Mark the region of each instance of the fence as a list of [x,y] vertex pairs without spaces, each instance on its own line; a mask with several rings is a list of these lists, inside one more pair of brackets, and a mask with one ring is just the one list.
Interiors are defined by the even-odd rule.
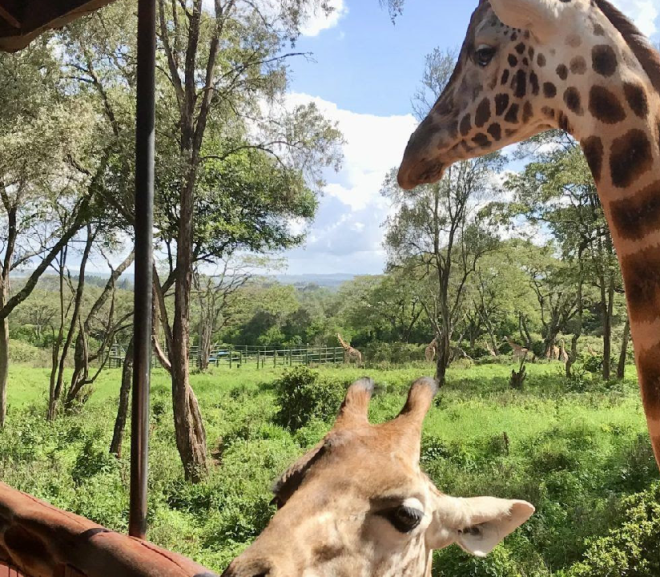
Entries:
[[[327,365],[340,364],[344,362],[344,350],[340,347],[314,347],[306,346],[282,348],[272,347],[218,345],[212,348],[209,360],[209,364],[217,367],[224,366],[231,368],[239,368],[243,366],[254,366],[258,368],[303,365]],[[111,348],[109,360],[109,367],[121,367],[126,354],[126,347],[117,343]],[[198,346],[190,346],[189,359],[199,366],[201,361]]]

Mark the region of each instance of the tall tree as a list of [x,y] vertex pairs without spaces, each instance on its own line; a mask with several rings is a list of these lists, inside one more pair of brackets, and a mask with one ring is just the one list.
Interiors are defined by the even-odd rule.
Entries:
[[[43,38],[19,55],[0,55],[0,75],[3,79],[0,93],[0,427],[4,425],[6,416],[6,395],[9,361],[9,315],[31,294],[40,278],[64,247],[84,225],[89,203],[89,197],[79,195],[82,178],[69,168],[68,158],[86,145],[89,137],[88,125],[92,124],[88,109],[76,98],[66,98],[60,70],[52,45]],[[34,267],[28,279],[14,295],[10,292],[10,274],[27,265]],[[68,217],[63,224],[57,218],[57,208],[66,209]]]
[[[189,343],[191,328],[192,273],[196,262],[214,262],[240,249],[251,251],[277,250],[301,243],[303,236],[292,233],[288,223],[294,219],[309,219],[314,215],[321,168],[338,162],[339,132],[325,121],[314,105],[291,107],[284,100],[286,85],[286,61],[292,54],[284,51],[310,10],[328,8],[323,1],[288,0],[272,10],[250,0],[216,0],[209,11],[201,0],[169,2],[161,0],[158,5],[162,66],[158,80],[157,142],[156,239],[164,254],[166,269],[156,276],[155,287],[168,358],[160,357],[171,370],[176,441],[187,479],[198,482],[207,470],[205,434],[200,411],[189,378]],[[107,202],[123,215],[129,228],[133,221],[129,189],[125,185],[131,172],[131,117],[135,72],[132,3],[120,2],[96,14],[89,27],[72,26],[65,35],[70,67],[83,89],[91,93],[117,141],[110,155],[102,182]],[[174,299],[173,312],[162,304],[172,291]]]
[[497,246],[497,240],[480,214],[479,203],[490,188],[492,172],[502,166],[499,156],[489,156],[473,161],[460,163],[449,169],[445,178],[437,184],[418,187],[415,191],[407,193],[398,188],[394,172],[388,177],[382,193],[394,203],[396,213],[387,220],[385,244],[389,252],[389,264],[391,268],[403,267],[427,289],[421,300],[429,321],[434,328],[437,345],[437,379],[444,385],[446,370],[451,360],[451,343],[463,306],[468,281],[475,271],[479,260]]

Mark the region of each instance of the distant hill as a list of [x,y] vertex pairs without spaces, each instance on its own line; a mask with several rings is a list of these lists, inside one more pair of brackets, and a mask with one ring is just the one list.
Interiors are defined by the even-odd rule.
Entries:
[[314,274],[292,275],[275,275],[274,277],[279,283],[290,285],[305,285],[314,284],[321,287],[332,288],[337,288],[346,282],[353,280],[356,275],[339,273],[341,274]]
[[[279,275],[267,276],[265,277],[286,285],[304,286],[309,285],[317,285],[325,288],[336,289],[344,283],[355,279],[358,275],[340,273],[336,274],[314,274],[292,275],[285,274]],[[98,273],[94,272],[89,274],[86,281],[91,285],[104,286],[110,274]],[[128,290],[132,290],[134,279],[134,275],[130,273],[126,273],[121,277],[119,288]],[[47,272],[40,280],[40,284],[41,288],[51,288],[51,285],[57,284],[57,276]],[[22,279],[28,277],[30,271],[21,271],[14,275],[14,279]],[[53,290],[58,290],[57,286],[52,286]]]

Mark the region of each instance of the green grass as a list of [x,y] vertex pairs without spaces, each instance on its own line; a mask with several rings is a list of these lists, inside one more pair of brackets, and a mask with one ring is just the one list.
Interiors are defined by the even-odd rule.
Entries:
[[[589,542],[624,524],[627,496],[647,490],[658,477],[651,451],[633,369],[624,383],[606,384],[588,375],[567,382],[556,364],[529,365],[526,388],[518,393],[507,386],[512,366],[486,365],[450,370],[448,384],[440,393],[424,427],[422,465],[442,491],[459,496],[486,494],[527,499],[537,505],[537,515],[486,560],[472,560],[453,547],[437,555],[435,575],[489,577],[569,575],[589,550]],[[273,480],[305,449],[317,442],[332,424],[315,420],[293,433],[275,424],[278,408],[274,383],[285,372],[283,368],[258,370],[247,366],[240,369],[219,369],[191,378],[205,419],[210,452],[214,455],[214,467],[207,481],[193,488],[184,482],[174,443],[169,378],[162,370],[154,371],[152,386],[152,425],[150,495],[150,539],[188,556],[219,571],[261,531],[273,513],[269,491]],[[126,530],[129,451],[118,461],[107,455],[122,371],[106,370],[95,385],[94,395],[81,413],[47,424],[44,420],[49,371],[15,365],[10,372],[8,427],[0,435],[0,477],[8,483],[117,530]],[[370,408],[372,422],[393,418],[402,407],[409,382],[432,371],[429,364],[397,369],[320,368],[321,378],[347,383],[367,373],[377,381],[377,394]]]

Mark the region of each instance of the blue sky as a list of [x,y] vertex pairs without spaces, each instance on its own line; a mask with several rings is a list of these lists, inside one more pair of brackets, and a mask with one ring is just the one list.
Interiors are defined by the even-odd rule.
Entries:
[[[344,167],[338,174],[330,173],[317,218],[311,228],[306,246],[285,254],[290,274],[328,273],[377,274],[383,271],[386,256],[382,247],[383,223],[390,209],[378,193],[386,173],[398,164],[409,136],[416,124],[411,112],[411,98],[421,79],[425,56],[436,47],[451,48],[460,46],[476,0],[407,0],[404,12],[393,25],[387,12],[379,8],[378,0],[331,0],[337,10],[328,18],[317,16],[312,17],[295,49],[313,54],[313,60],[298,59],[291,63],[292,76],[289,99],[293,102],[315,101],[330,119],[337,121],[346,138]],[[657,39],[660,28],[660,0],[613,0],[616,4],[636,21],[643,31]]]

